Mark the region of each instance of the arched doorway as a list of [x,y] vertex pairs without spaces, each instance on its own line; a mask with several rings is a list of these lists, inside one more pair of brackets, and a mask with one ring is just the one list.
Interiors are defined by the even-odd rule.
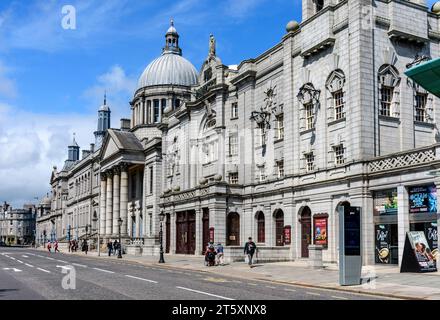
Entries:
[[260,243],[264,243],[265,241],[265,217],[263,212],[262,211],[258,211],[256,214],[257,228],[257,242]]
[[202,246],[202,254],[205,254],[208,242],[210,241],[209,228],[209,209],[207,208],[203,208],[202,227],[203,225]]
[[165,252],[168,253],[170,252],[171,233],[171,218],[170,213],[167,213],[166,216],[165,228],[166,232],[166,245]]
[[230,246],[236,246],[240,245],[240,218],[239,214],[235,212],[232,212],[228,214],[227,219],[227,245]]
[[276,246],[284,246],[284,214],[282,210],[281,209],[277,209],[274,213],[275,227],[275,242]]
[[310,208],[307,206],[302,209],[301,214],[300,222],[301,224],[301,257],[304,258],[308,258],[309,256],[308,246],[311,244],[311,212]]

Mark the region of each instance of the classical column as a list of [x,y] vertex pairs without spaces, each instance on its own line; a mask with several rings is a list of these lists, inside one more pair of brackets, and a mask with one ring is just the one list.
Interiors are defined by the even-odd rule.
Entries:
[[115,237],[118,236],[119,229],[119,225],[118,221],[120,216],[120,170],[118,167],[113,169],[113,205],[113,234]]
[[197,255],[202,254],[203,248],[206,244],[207,243],[203,243],[203,226],[202,219],[203,215],[201,206],[195,210],[196,214],[196,234],[195,253]]
[[113,173],[114,172],[111,171],[107,172],[107,177],[106,204],[106,233],[107,237],[112,235],[113,211],[113,204],[112,200],[113,196]]
[[127,236],[128,213],[128,168],[127,164],[122,164],[121,166],[121,170],[120,193],[120,215],[122,219],[121,235],[123,236]]
[[408,192],[405,186],[401,185],[397,187],[398,214],[398,257],[399,267],[401,264],[403,255],[404,247],[406,236],[406,232],[409,231],[409,199]]
[[135,237],[140,237],[140,212],[139,201],[136,201],[135,210]]

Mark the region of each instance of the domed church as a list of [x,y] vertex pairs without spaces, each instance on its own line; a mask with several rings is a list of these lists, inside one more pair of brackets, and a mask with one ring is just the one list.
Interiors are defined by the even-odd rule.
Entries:
[[[421,54],[427,59],[439,56],[440,17],[436,6],[431,13],[427,7],[410,1],[383,1],[374,3],[374,35],[363,26],[365,4],[358,1],[303,0],[302,22],[288,21],[280,41],[256,57],[244,60],[236,65],[225,66],[217,54],[215,36],[207,34],[207,53],[202,66],[195,66],[185,58],[181,39],[173,20],[166,34],[161,54],[144,69],[127,110],[128,119],[121,119],[119,128],[110,125],[111,108],[106,101],[98,111],[98,124],[94,142],[86,151],[73,142],[68,150],[68,157],[61,171],[54,167],[51,178],[50,211],[47,198],[37,219],[37,241],[44,244],[46,235],[56,234],[58,242],[88,239],[93,247],[121,237],[125,253],[135,255],[160,255],[161,245],[166,254],[202,255],[208,243],[223,244],[226,262],[243,261],[243,245],[251,236],[258,248],[258,261],[277,261],[300,260],[321,256],[324,264],[337,264],[339,260],[339,218],[355,209],[361,213],[360,253],[364,264],[401,264],[406,231],[424,231],[432,252],[438,252],[437,242],[431,240],[440,218],[437,202],[437,178],[430,171],[440,168],[438,120],[440,116],[439,99],[409,82],[404,72]],[[379,233],[384,235],[379,242],[375,236]]]

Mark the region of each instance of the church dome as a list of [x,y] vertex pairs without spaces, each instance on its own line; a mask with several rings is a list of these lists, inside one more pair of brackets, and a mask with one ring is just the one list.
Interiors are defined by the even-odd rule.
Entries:
[[198,74],[196,68],[187,60],[181,56],[175,53],[165,51],[160,57],[156,59],[148,65],[139,79],[138,84],[138,88],[157,85],[174,85],[191,86],[197,84]]
[[165,36],[166,40],[162,55],[149,64],[144,71],[138,81],[138,89],[149,86],[162,85],[171,85],[192,86],[197,84],[198,80],[198,72],[191,62],[182,57],[182,51],[179,45],[179,35],[174,26],[174,22],[171,20],[171,24]]

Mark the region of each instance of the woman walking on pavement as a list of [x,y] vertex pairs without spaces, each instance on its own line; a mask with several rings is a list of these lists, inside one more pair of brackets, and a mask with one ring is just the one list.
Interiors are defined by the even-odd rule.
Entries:
[[51,253],[51,245],[50,241],[48,241],[47,248],[49,253]]
[[54,246],[54,252],[60,252],[58,248],[58,241],[55,241]]

